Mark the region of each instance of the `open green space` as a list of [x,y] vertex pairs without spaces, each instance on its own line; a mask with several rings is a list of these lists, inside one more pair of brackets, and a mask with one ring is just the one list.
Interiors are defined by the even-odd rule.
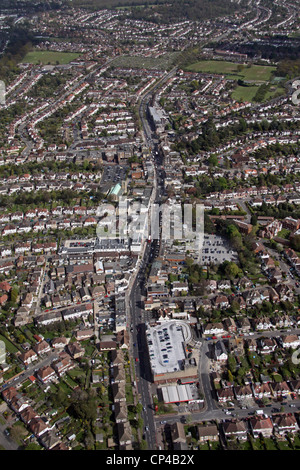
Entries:
[[274,89],[271,88],[270,91],[267,92],[265,98],[266,100],[274,98],[282,95],[286,93],[285,88],[281,86],[277,86],[279,87],[274,87]]
[[252,102],[255,95],[259,87],[257,86],[246,86],[248,87],[242,86],[238,86],[233,92],[231,96],[234,100],[239,101],[243,101]]
[[272,73],[276,70],[276,67],[264,65],[260,65],[242,66],[239,64],[233,62],[217,60],[203,60],[185,67],[189,71],[195,72],[212,73],[221,74],[226,76],[226,78],[239,80],[237,79],[248,81],[263,82],[271,80]]
[[24,58],[22,62],[23,63],[39,64],[40,63],[44,65],[51,64],[51,65],[62,64],[67,64],[76,59],[81,55],[78,53],[50,51],[39,51],[35,50],[37,51],[32,51],[27,53]]
[[[238,85],[232,93],[231,97],[237,101],[251,102],[255,101],[254,97],[255,97],[258,90],[259,90],[259,86],[254,85],[246,86],[240,86]],[[285,89],[281,86],[274,86],[266,92],[264,97],[261,101],[267,101],[274,98],[282,95],[285,93]]]

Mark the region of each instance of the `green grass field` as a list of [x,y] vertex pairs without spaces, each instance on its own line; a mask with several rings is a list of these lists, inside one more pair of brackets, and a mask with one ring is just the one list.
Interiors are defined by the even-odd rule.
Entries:
[[77,59],[81,55],[78,53],[59,52],[53,51],[33,51],[28,53],[27,53],[22,62],[25,63],[38,64],[40,63],[44,65],[51,64],[51,65],[60,64],[67,64],[73,60]]
[[[236,88],[231,95],[232,98],[237,101],[241,101],[252,102],[255,95],[259,87],[254,85],[252,86],[237,86]],[[275,97],[275,96],[279,96],[284,94],[286,90],[282,87],[278,86],[279,87],[274,87],[274,90],[271,90],[266,93],[264,101],[266,101]]]
[[273,89],[266,93],[266,100],[271,99],[276,96],[278,96],[282,95],[286,93],[286,91],[284,87],[279,86],[277,87],[273,87],[275,88],[273,92]]
[[258,81],[262,82],[269,81],[271,77],[272,73],[276,68],[271,66],[259,65],[251,65],[251,67],[243,66],[243,68],[240,72],[239,68],[239,64],[231,62],[218,60],[203,60],[190,65],[186,68],[188,71],[208,73],[212,73],[221,74],[226,76],[226,78],[239,79],[247,81]]
[[252,102],[253,99],[258,89],[258,86],[250,86],[248,87],[238,86],[233,92],[231,96],[234,100],[239,101],[243,101]]

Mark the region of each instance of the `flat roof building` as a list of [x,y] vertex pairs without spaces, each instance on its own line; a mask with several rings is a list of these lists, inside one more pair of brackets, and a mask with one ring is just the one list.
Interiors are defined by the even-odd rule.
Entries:
[[183,385],[169,385],[163,386],[159,389],[162,396],[163,401],[167,404],[185,402],[189,403],[194,402],[203,401],[199,396],[198,390],[195,384],[187,384]]
[[187,346],[191,338],[191,333],[190,326],[186,322],[178,320],[166,320],[153,327],[147,325],[146,334],[149,356],[153,380],[156,383],[176,382],[178,380],[184,380],[188,378],[195,381],[198,375],[197,370],[197,366],[195,358],[191,357],[191,353]]

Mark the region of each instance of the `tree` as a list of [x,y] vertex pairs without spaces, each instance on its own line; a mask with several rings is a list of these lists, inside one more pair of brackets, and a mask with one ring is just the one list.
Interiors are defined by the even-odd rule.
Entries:
[[300,251],[300,235],[294,235],[294,236],[290,238],[291,247],[296,251]]
[[208,162],[209,166],[214,167],[218,165],[218,160],[217,156],[213,155],[211,155],[208,160]]
[[253,214],[251,217],[251,223],[253,226],[257,225],[257,221],[258,221],[256,214]]
[[142,439],[140,443],[140,449],[143,450],[147,450],[148,446],[146,441],[143,439]]
[[225,269],[225,273],[230,279],[234,279],[238,274],[240,270],[236,263],[232,262],[230,262],[226,265]]
[[188,268],[192,266],[194,262],[192,258],[186,258],[185,261],[186,265]]
[[141,403],[137,403],[135,407],[136,413],[141,413],[143,409],[143,407]]
[[54,408],[66,408],[69,404],[69,400],[66,393],[59,389],[58,392],[54,393],[50,395],[50,399]]
[[96,419],[97,413],[97,407],[95,397],[91,396],[92,395],[88,392],[80,390],[78,391],[74,391],[71,397],[71,402],[70,411],[74,413],[77,418],[82,420],[93,421]]
[[231,309],[234,313],[235,312],[239,311],[240,307],[239,303],[237,302],[239,301],[233,300],[231,304]]

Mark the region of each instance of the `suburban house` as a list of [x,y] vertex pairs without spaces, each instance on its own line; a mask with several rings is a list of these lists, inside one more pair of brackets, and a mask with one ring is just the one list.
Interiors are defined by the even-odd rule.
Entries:
[[235,421],[231,421],[223,422],[222,425],[225,437],[228,439],[236,438],[240,440],[246,440],[247,438],[247,427],[244,421],[240,420],[233,420]]
[[299,431],[299,427],[296,419],[294,415],[289,413],[290,414],[283,414],[273,415],[272,418],[274,426],[274,431],[280,435],[284,435],[287,433],[294,433]]
[[223,323],[207,323],[203,328],[203,335],[209,335],[207,336],[214,335],[216,336],[223,335],[226,333],[222,324]]
[[183,424],[180,422],[176,422],[171,424],[170,429],[171,427],[171,437],[173,445],[173,449],[176,450],[186,450],[188,449],[186,441],[186,438]]
[[252,388],[254,397],[257,398],[261,399],[262,398],[270,398],[272,394],[272,391],[268,383],[264,383],[260,384],[261,383],[255,383],[257,384],[252,384]]
[[197,428],[199,442],[214,441],[218,441],[219,437],[219,432],[216,424],[206,424],[202,426],[199,425]]
[[234,392],[237,400],[242,400],[250,398],[254,397],[253,396],[252,390],[249,384],[244,386],[235,386],[234,388]]
[[280,341],[283,348],[288,348],[297,349],[300,345],[300,341],[299,337],[295,334],[290,334],[292,335],[284,335],[280,337]]
[[122,383],[113,383],[111,386],[113,398],[114,403],[120,402],[124,402],[126,401],[125,386],[124,382],[120,382]]
[[226,361],[228,357],[228,353],[225,346],[223,341],[217,341],[217,342],[215,345],[215,351],[214,349],[215,359],[218,361],[222,361],[222,362]]
[[29,426],[30,430],[36,437],[40,437],[42,434],[46,433],[50,429],[43,419],[39,417],[35,417],[30,421]]
[[235,397],[234,394],[233,387],[229,387],[231,388],[219,389],[216,390],[217,397],[219,402],[223,403],[227,401],[231,401],[236,398]]
[[257,416],[250,418],[249,421],[250,428],[255,439],[261,435],[265,437],[270,437],[273,433],[273,424],[270,417],[264,418],[266,417]]
[[55,378],[56,376],[55,370],[51,367],[49,366],[45,366],[37,371],[37,378],[43,383],[47,383]]
[[272,382],[270,385],[272,389],[274,397],[277,397],[289,395],[291,392],[291,390],[288,385],[286,381],[282,381],[284,382]]
[[38,357],[36,353],[33,349],[28,350],[30,351],[26,351],[19,356],[19,358],[26,366],[30,364],[38,359]]
[[117,430],[120,449],[121,450],[132,450],[132,434],[131,427],[128,421],[126,422],[122,422],[117,424]]
[[128,412],[126,403],[122,402],[118,402],[113,405],[113,409],[115,418],[115,422],[118,424],[119,423],[128,421]]

